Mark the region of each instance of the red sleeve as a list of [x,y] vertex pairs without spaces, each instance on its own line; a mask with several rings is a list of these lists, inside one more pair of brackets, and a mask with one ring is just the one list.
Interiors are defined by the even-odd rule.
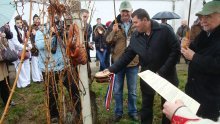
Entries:
[[174,115],[171,120],[171,124],[184,124],[188,121],[197,121],[200,119],[192,119],[179,116],[175,115]]

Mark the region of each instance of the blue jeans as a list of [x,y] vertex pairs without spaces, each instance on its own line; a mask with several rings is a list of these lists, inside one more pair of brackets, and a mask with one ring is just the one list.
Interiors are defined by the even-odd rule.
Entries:
[[104,51],[99,51],[101,50],[97,49],[96,52],[98,58],[100,62],[100,70],[98,71],[104,71],[102,70],[106,69],[105,59],[106,57],[107,49],[104,49]]
[[137,115],[137,110],[136,103],[137,97],[136,93],[137,85],[137,80],[138,66],[133,66],[135,67],[127,67],[123,69],[115,75],[115,83],[113,93],[114,93],[115,103],[115,115],[122,115],[123,113],[123,90],[125,75],[126,75],[127,84],[128,90],[128,114],[131,116]]

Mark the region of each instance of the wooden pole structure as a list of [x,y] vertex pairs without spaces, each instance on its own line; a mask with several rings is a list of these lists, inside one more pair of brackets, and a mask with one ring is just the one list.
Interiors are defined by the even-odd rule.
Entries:
[[191,10],[191,6],[192,0],[190,0],[189,8],[188,17],[188,27],[190,23],[190,18]]
[[[188,27],[190,23],[190,18],[191,10],[191,6],[192,0],[190,0],[189,8],[188,17]],[[190,31],[189,29],[186,33],[185,37],[188,39],[190,39]]]
[[117,24],[117,19],[116,16],[117,18],[116,13],[116,9],[115,4],[115,0],[113,0],[114,8],[114,12],[115,20],[115,24]]
[[18,79],[21,69],[24,59],[25,54],[26,52],[26,48],[29,36],[30,36],[31,26],[30,28],[31,23],[32,11],[32,0],[30,0],[30,7],[29,22],[29,30],[27,34],[27,37],[24,42],[24,46],[22,52],[20,61],[21,61],[19,64],[18,69],[18,73],[17,71],[16,77],[14,81],[13,86],[12,88],[6,104],[4,111],[1,117],[0,124],[3,124],[4,119],[8,111],[11,100],[12,97],[16,87]]
[[[81,79],[81,82],[79,82],[79,87],[82,92],[80,93],[81,107],[82,116],[83,124],[92,124],[91,104],[90,100],[89,83],[88,73],[87,64],[83,65],[80,65],[77,67],[78,69],[79,78]],[[80,14],[81,7],[80,0],[73,0],[75,1],[70,0],[70,4],[69,4],[71,8],[71,14],[73,21],[73,23],[77,24],[80,30],[79,34],[80,36],[80,41],[81,43],[85,42],[84,39],[84,29],[83,31],[85,25],[82,25]],[[73,5],[70,5],[71,4]]]

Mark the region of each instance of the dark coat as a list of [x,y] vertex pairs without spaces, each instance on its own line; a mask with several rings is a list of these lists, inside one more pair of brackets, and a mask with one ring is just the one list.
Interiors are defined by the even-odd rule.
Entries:
[[188,80],[186,86],[186,93],[198,101],[198,102],[208,104],[209,108],[213,104],[218,104],[219,108],[218,108],[220,111],[220,26],[218,26],[214,32],[212,32],[208,37],[206,32],[205,31],[201,31],[201,33],[196,37],[195,41],[191,43],[190,47],[195,53],[192,60],[189,65],[188,74]]
[[89,47],[89,43],[87,42],[90,42],[90,38],[92,33],[92,29],[91,25],[87,23],[85,27],[86,27],[84,34],[84,37],[86,48],[88,59],[89,62],[91,62],[90,53],[91,48]]
[[189,28],[186,24],[185,26],[181,25],[178,29],[176,33],[177,39],[178,37],[179,42],[181,42],[182,38],[186,36],[186,32],[189,31]]
[[130,45],[127,48],[123,54],[120,59],[109,68],[110,72],[112,72],[116,73],[119,71],[131,61],[137,55],[139,55],[139,60],[141,67],[141,71],[148,70],[159,73],[162,76],[174,84],[177,84],[178,82],[175,66],[180,56],[180,45],[176,37],[174,32],[169,29],[166,25],[160,24],[155,21],[151,20],[151,32],[150,36],[148,36],[143,33],[134,32],[132,36],[130,41]]
[[85,27],[86,27],[84,35],[84,39],[85,41],[90,42],[90,38],[92,33],[92,29],[91,25],[87,23]]
[[[107,47],[105,39],[106,39],[104,35],[105,35],[106,29],[106,28],[101,25],[97,25],[95,28],[94,30],[93,28],[92,41],[96,42],[95,43],[96,50],[105,49],[107,49]],[[103,34],[99,34],[98,32],[98,28],[100,28],[103,32]]]
[[107,46],[105,40],[104,34],[100,35],[102,34],[95,35],[94,33],[93,36],[93,40],[95,43],[96,50],[105,49],[107,49]]

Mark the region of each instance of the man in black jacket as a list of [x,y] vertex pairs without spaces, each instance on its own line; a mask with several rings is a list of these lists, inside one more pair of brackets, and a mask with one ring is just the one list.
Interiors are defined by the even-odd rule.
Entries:
[[[102,73],[109,73],[111,72],[116,73],[118,72],[133,60],[136,55],[139,55],[139,60],[141,67],[141,71],[150,70],[158,74],[166,79],[172,83],[176,86],[178,85],[178,80],[175,66],[180,56],[180,46],[178,41],[173,31],[169,29],[166,25],[157,23],[156,21],[151,20],[147,12],[143,9],[139,9],[133,12],[132,17],[133,25],[135,26],[136,30],[131,37],[130,44],[126,49],[124,53],[118,61],[116,61],[113,65]],[[141,123],[143,124],[152,124],[153,118],[153,104],[155,92],[148,84],[141,79],[140,84],[142,95],[142,100]],[[163,116],[162,124],[170,124],[169,120]],[[162,103],[164,103],[165,99],[162,99]]]
[[[187,83],[185,89],[186,93],[196,100],[201,104],[199,109],[197,115],[204,118],[208,118],[216,121],[220,115],[220,58],[220,1],[212,1],[205,4],[202,10],[196,14],[198,16],[201,25],[203,29],[200,33],[190,45],[189,48],[182,48],[181,51],[183,54],[190,62],[188,70],[188,78]],[[184,38],[182,42],[188,42],[185,44],[189,44],[189,39]]]

